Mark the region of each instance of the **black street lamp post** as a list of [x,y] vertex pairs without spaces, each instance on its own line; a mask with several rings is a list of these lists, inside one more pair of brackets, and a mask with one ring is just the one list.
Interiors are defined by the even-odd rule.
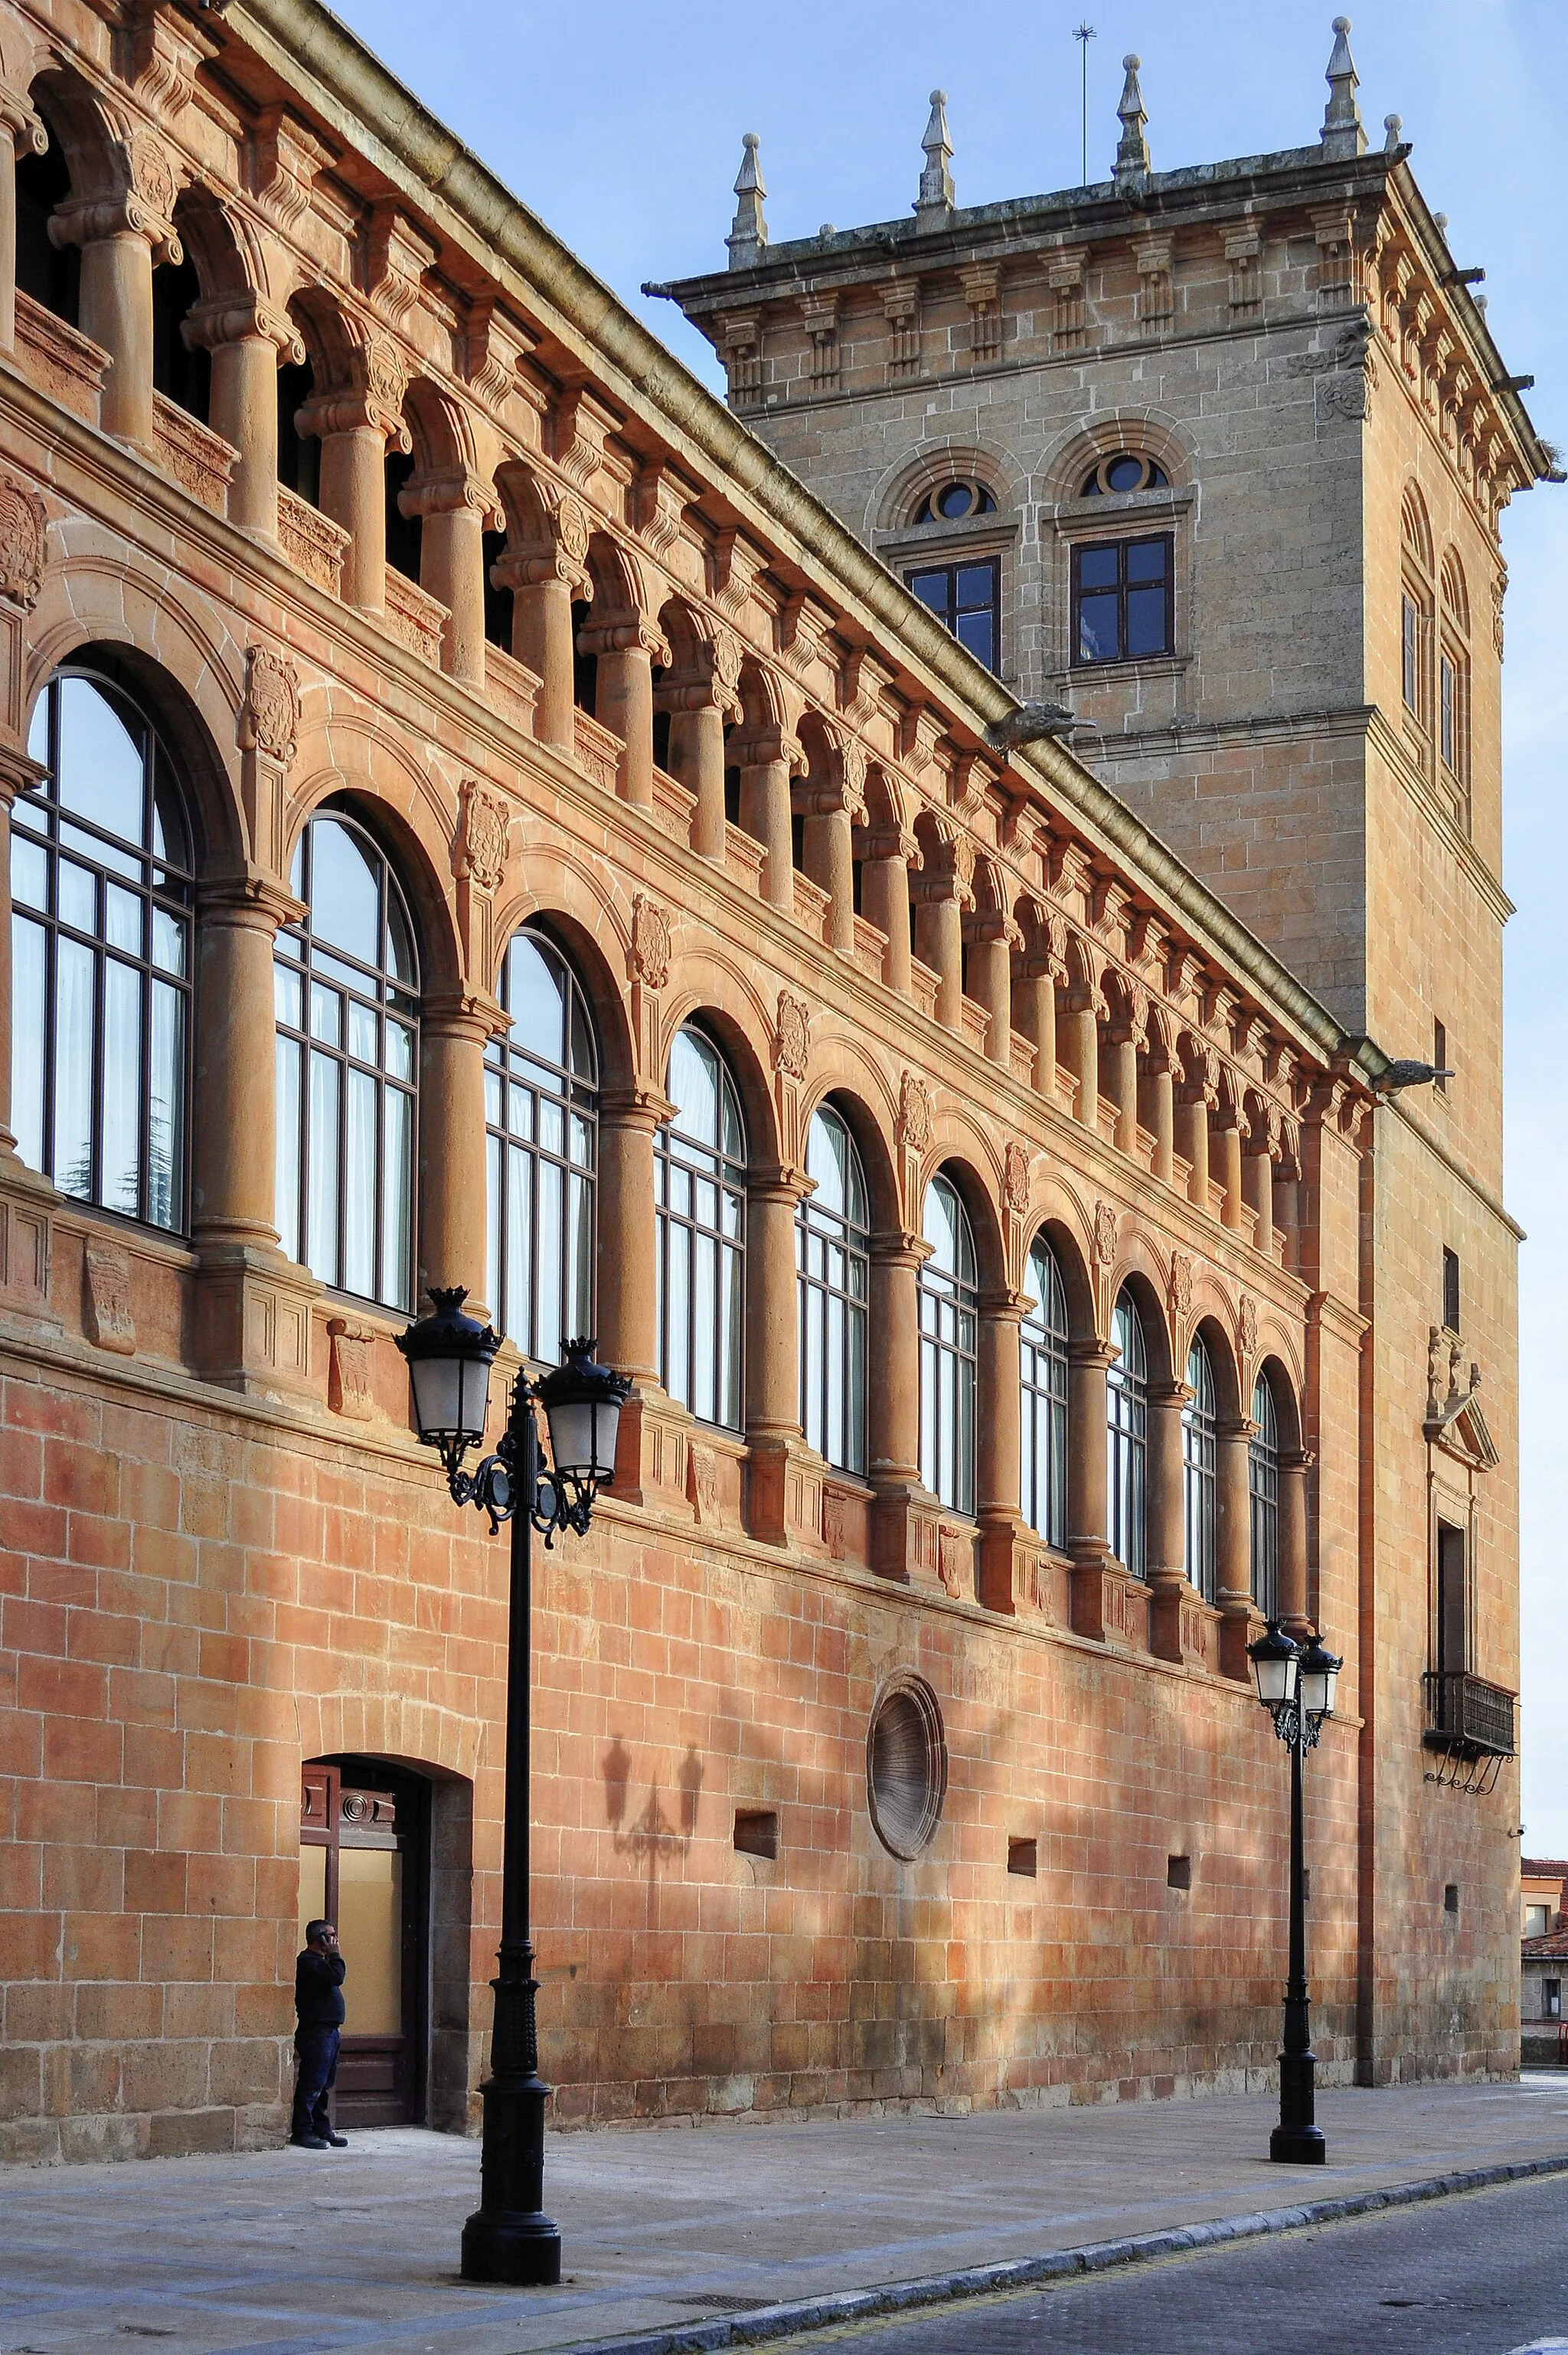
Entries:
[[1311,2047],[1306,1953],[1303,1774],[1305,1753],[1317,1744],[1322,1721],[1333,1712],[1340,1659],[1329,1653],[1316,1634],[1306,1646],[1298,1646],[1271,1620],[1266,1634],[1249,1646],[1260,1702],[1271,1710],[1276,1735],[1289,1746],[1291,1764],[1291,1828],[1289,1902],[1289,1955],[1280,2068],[1280,2119],[1270,2139],[1270,2159],[1286,2163],[1323,2164],[1327,2141],[1315,2121],[1315,2059]]
[[[537,1991],[529,1924],[529,1792],[531,1546],[536,1529],[549,1547],[561,1530],[585,1535],[598,1490],[613,1480],[619,1417],[630,1381],[594,1361],[592,1339],[568,1342],[563,1364],[533,1382],[521,1371],[513,1385],[507,1429],[471,1476],[461,1470],[463,1458],[483,1437],[497,1335],[462,1312],[463,1289],[432,1291],[434,1313],[410,1326],[398,1343],[409,1362],[416,1426],[421,1442],[439,1449],[453,1500],[487,1513],[492,1532],[511,1522],[502,1915],[488,2079],[483,2083],[482,2203],[463,2228],[461,2272],[469,2280],[528,2286],[559,2282],[561,2258],[560,2230],[542,2211],[546,2086],[538,2067]],[[543,1407],[550,1440],[550,1466],[542,1466],[535,1405]]]

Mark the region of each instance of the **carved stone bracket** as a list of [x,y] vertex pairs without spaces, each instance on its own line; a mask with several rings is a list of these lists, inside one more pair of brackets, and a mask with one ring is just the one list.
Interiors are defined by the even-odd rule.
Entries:
[[84,1331],[92,1345],[105,1351],[126,1356],[135,1354],[136,1330],[130,1261],[124,1250],[106,1240],[91,1238],[84,1247],[82,1314]]
[[47,530],[47,511],[40,494],[8,473],[0,473],[0,593],[31,613],[41,591]]

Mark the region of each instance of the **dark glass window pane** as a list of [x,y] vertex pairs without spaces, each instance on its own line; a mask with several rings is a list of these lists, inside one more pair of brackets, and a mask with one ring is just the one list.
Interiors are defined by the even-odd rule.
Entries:
[[1144,470],[1142,462],[1136,457],[1123,456],[1114,461],[1106,471],[1106,479],[1113,492],[1128,492],[1137,489],[1142,482]]
[[909,576],[907,584],[914,594],[938,613],[945,613],[948,596],[948,574],[944,571],[914,573]]
[[1129,543],[1126,548],[1127,575],[1129,582],[1163,581],[1166,577],[1168,543],[1164,539]]
[[958,617],[955,634],[962,644],[988,667],[995,668],[994,624],[992,612],[987,606],[985,610],[961,613]]
[[936,504],[941,516],[949,519],[961,518],[969,513],[974,503],[974,494],[966,484],[951,484],[939,494]]
[[1162,654],[1168,650],[1166,635],[1166,593],[1163,587],[1130,590],[1127,598],[1127,651],[1130,655]]
[[1107,595],[1084,596],[1081,601],[1079,639],[1081,658],[1084,660],[1107,660],[1116,658],[1120,652],[1117,621],[1118,602],[1115,593]]
[[992,604],[996,591],[996,570],[993,564],[960,567],[957,571],[957,591],[956,602],[961,610]]
[[1082,549],[1079,559],[1081,585],[1085,589],[1115,588],[1117,579],[1117,547],[1110,546]]

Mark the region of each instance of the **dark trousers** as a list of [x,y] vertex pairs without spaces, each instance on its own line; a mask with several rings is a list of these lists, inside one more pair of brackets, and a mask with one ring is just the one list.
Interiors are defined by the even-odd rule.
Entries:
[[336,2026],[301,2025],[296,2029],[295,2044],[297,2069],[291,2132],[294,2139],[309,2137],[325,2138],[330,2133],[329,2097],[336,2080],[341,2030]]

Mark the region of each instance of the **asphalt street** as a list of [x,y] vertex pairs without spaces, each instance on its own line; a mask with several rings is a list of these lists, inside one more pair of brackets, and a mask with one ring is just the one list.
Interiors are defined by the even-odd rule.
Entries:
[[811,2335],[786,2342],[795,2351],[863,2350],[865,2355],[1260,2355],[1280,2349],[1291,2355],[1517,2355],[1525,2349],[1568,2351],[1568,2181],[1552,2179],[1439,2201],[1208,2254],[1153,2264],[1042,2291]]

